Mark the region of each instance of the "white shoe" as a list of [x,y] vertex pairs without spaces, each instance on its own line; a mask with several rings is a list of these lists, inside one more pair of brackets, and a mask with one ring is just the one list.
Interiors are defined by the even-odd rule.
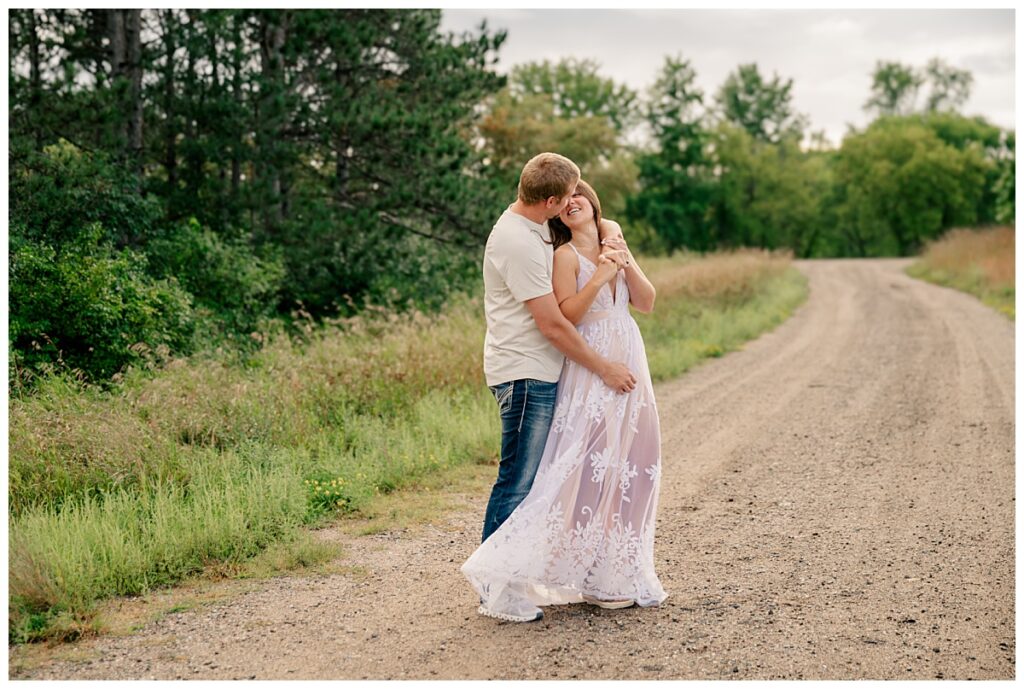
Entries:
[[483,605],[478,608],[478,614],[502,620],[516,622],[528,622],[541,620],[543,617],[543,611],[534,605],[532,610],[524,608],[521,612],[526,614],[519,614],[493,610]]
[[529,622],[543,619],[543,612],[538,606],[534,605],[524,596],[518,594],[507,588],[496,600],[489,603],[480,605],[478,609],[479,614],[502,620],[516,622]]
[[635,601],[631,599],[619,600],[605,600],[584,594],[582,597],[584,602],[606,609],[621,609],[630,607],[635,605]]

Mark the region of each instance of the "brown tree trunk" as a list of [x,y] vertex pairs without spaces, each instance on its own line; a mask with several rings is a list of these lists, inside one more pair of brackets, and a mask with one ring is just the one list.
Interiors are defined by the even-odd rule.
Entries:
[[[36,112],[40,105],[42,92],[40,66],[40,46],[34,9],[27,9],[28,28],[28,37],[30,72],[30,110]],[[43,133],[41,127],[35,127],[36,148],[41,150],[43,143]]]
[[[335,198],[340,203],[346,202],[348,194],[348,185],[350,173],[348,158],[348,152],[349,144],[344,125],[339,125],[335,142],[336,158],[335,191]],[[340,92],[344,83],[344,71],[340,60],[335,67],[335,80]]]
[[201,184],[202,169],[198,159],[196,140],[197,132],[196,113],[198,109],[196,92],[197,88],[196,57],[196,52],[193,47],[196,29],[198,11],[192,10],[186,10],[188,21],[185,31],[185,40],[187,59],[184,75],[183,93],[185,102],[184,135],[185,139],[184,166],[183,174],[186,188],[190,190],[192,198],[198,195]]
[[175,10],[168,9],[164,11],[165,24],[164,29],[166,60],[164,78],[164,110],[166,119],[165,142],[165,158],[164,163],[168,181],[169,192],[172,199],[177,185],[177,161],[176,140],[177,132],[175,124],[174,99],[174,88],[175,84],[174,73],[176,43]]
[[141,10],[114,10],[105,10],[111,69],[110,75],[112,88],[119,96],[118,103],[122,115],[119,136],[123,138],[122,151],[132,162],[132,167],[137,175],[141,175],[143,114],[141,93],[142,73],[141,46]]
[[125,21],[127,53],[127,70],[129,79],[127,135],[129,152],[139,185],[141,185],[143,158],[142,154],[143,144],[143,113],[142,90],[143,70],[141,48],[141,9],[123,10],[126,14]]
[[283,216],[281,173],[275,150],[277,137],[282,123],[282,107],[278,100],[284,89],[283,78],[282,51],[287,34],[288,14],[285,10],[260,13],[260,45],[262,80],[259,102],[259,149],[260,169],[256,170],[261,185],[269,194],[270,198],[264,209],[264,226],[268,234],[281,224]]
[[113,82],[125,73],[126,52],[124,10],[106,10],[107,29],[109,44],[109,55],[111,66],[111,78]]
[[[243,100],[242,89],[242,36],[241,27],[242,19],[236,13],[232,18],[234,47],[232,59],[232,94],[237,107],[237,112],[241,112]],[[241,131],[238,135],[232,145],[231,176],[231,194],[233,199],[238,200],[240,188],[241,164]]]

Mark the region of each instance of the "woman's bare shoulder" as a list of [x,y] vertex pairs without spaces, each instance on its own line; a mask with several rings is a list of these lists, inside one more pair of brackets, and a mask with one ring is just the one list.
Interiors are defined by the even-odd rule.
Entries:
[[578,256],[571,246],[564,244],[554,251],[554,260],[556,264],[573,266],[574,268],[578,268],[579,262]]

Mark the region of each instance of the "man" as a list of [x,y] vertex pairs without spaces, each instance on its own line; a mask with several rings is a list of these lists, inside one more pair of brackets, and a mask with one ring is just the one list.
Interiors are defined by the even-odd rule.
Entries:
[[[607,361],[590,348],[569,320],[562,315],[552,291],[553,250],[547,220],[558,216],[568,203],[580,178],[580,170],[571,160],[555,153],[541,153],[526,163],[521,174],[517,199],[501,216],[492,229],[485,248],[483,268],[487,330],[484,348],[484,369],[486,380],[498,403],[502,427],[501,455],[498,476],[492,490],[485,515],[482,540],[486,540],[510,515],[531,490],[553,417],[557,382],[566,356],[599,375],[608,386],[621,393],[632,390],[637,380],[624,364]],[[543,615],[537,608],[533,620]]]

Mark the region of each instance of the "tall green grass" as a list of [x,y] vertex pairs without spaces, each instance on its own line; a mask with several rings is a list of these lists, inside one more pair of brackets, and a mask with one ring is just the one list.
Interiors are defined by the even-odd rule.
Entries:
[[[33,395],[10,399],[9,523],[10,639],[16,642],[75,635],[88,630],[97,600],[114,595],[140,593],[172,583],[215,562],[245,560],[271,543],[291,540],[302,526],[335,514],[358,512],[379,494],[414,485],[424,476],[469,462],[492,462],[498,449],[498,420],[480,368],[484,326],[480,302],[463,297],[439,315],[371,313],[310,331],[307,340],[270,337],[261,352],[243,365],[217,353],[173,362],[156,372],[130,371],[114,391],[91,389],[65,373],[43,380]],[[654,314],[636,316],[644,334],[654,379],[674,377],[704,358],[719,355],[782,321],[806,296],[806,283],[782,254],[740,252],[701,258],[694,256],[642,261],[659,291]]]
[[907,268],[907,273],[913,277],[960,290],[973,295],[1011,319],[1015,319],[1015,230],[1011,227],[997,227],[983,230],[954,229],[927,245],[919,260]]

